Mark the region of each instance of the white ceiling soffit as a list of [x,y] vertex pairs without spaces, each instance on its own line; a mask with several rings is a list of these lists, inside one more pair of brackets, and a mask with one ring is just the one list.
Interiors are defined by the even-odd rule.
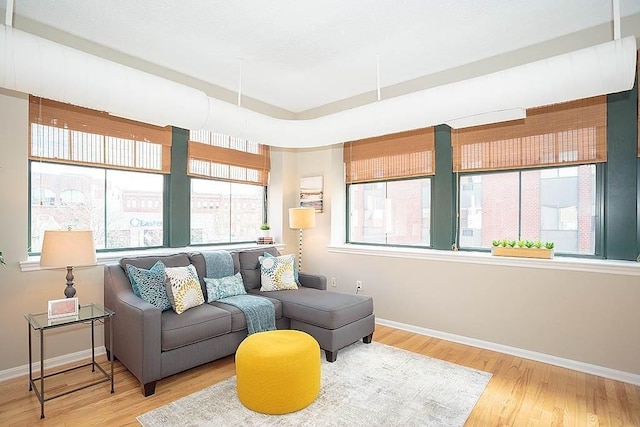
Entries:
[[458,119],[515,109],[523,109],[627,90],[633,87],[636,68],[636,41],[632,36],[467,80],[440,86],[384,100],[314,119],[304,120],[287,120],[274,118],[207,96],[204,92],[2,25],[0,40],[0,82],[4,88],[108,112],[114,115],[163,126],[172,125],[187,129],[207,129],[273,146],[298,148],[322,146],[445,123]]

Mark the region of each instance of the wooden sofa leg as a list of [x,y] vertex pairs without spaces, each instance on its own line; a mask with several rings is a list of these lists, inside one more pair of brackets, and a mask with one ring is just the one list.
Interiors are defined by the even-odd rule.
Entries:
[[369,334],[369,335],[362,338],[363,343],[368,344],[370,344],[372,341],[373,333]]
[[156,381],[154,381],[143,385],[143,395],[144,397],[148,397],[154,394],[155,392],[156,385]]
[[336,361],[337,359],[337,355],[338,351],[333,351],[325,350],[326,360],[331,363]]

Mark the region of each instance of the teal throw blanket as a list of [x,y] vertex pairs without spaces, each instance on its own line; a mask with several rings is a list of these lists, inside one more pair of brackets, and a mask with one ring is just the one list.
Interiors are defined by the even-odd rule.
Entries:
[[247,323],[248,333],[250,335],[254,333],[272,330],[276,330],[275,323],[275,308],[272,302],[267,299],[261,297],[250,295],[238,295],[220,299],[216,302],[232,305],[242,310],[245,315]]
[[213,251],[201,252],[205,260],[206,266],[206,277],[209,278],[219,279],[225,277],[234,276],[234,266],[232,256],[230,252],[223,250],[219,251]]

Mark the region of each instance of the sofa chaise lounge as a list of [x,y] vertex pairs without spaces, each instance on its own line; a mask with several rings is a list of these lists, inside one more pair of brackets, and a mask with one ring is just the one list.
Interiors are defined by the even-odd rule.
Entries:
[[[113,322],[113,346],[109,349],[109,328],[105,328],[105,345],[108,353],[112,353],[140,382],[144,396],[153,395],[158,380],[214,360],[233,354],[248,333],[247,322],[243,311],[234,306],[217,301],[193,307],[180,314],[172,310],[163,311],[135,295],[126,272],[127,264],[149,270],[159,259],[167,267],[180,267],[194,265],[207,302],[205,279],[206,272],[205,258],[201,252],[155,256],[124,258],[118,263],[106,265],[104,271],[104,305],[117,313],[106,322]],[[259,258],[266,252],[274,256],[280,255],[274,246],[262,249],[231,251],[235,273],[240,272],[247,293],[265,298],[273,303],[275,310],[275,325],[277,329],[294,329],[306,332],[316,339],[329,362],[336,362],[338,350],[361,339],[370,344],[375,326],[372,297],[326,291],[326,276],[299,272],[300,287],[296,290],[261,292],[261,274]]]

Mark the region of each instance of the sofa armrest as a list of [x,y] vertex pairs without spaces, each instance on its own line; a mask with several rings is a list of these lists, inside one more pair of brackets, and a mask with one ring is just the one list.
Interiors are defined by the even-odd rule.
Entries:
[[327,280],[325,276],[321,275],[299,272],[298,275],[301,286],[305,287],[314,288],[320,290],[327,290]]
[[[143,300],[133,293],[129,280],[119,265],[106,265],[104,271],[104,301],[106,307],[115,311],[115,316],[109,319],[113,324],[113,348],[109,349],[118,360],[144,385],[161,379],[161,310]],[[105,346],[109,344],[108,335],[108,328],[105,328]]]

